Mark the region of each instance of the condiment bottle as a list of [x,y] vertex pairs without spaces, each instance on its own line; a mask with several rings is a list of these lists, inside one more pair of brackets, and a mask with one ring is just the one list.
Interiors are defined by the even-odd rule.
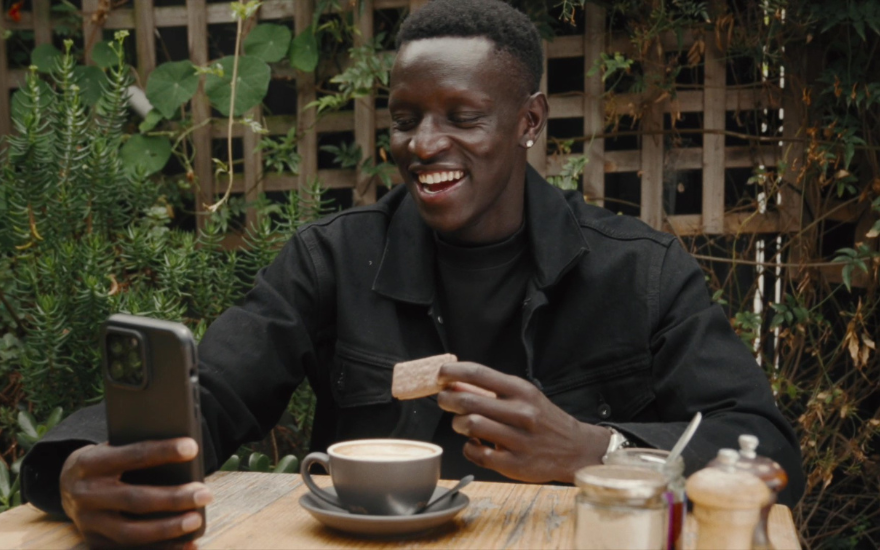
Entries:
[[754,532],[753,546],[754,550],[772,550],[768,532],[769,516],[771,510],[776,501],[778,493],[784,489],[788,480],[786,472],[778,463],[767,457],[758,456],[756,452],[759,441],[757,437],[752,435],[741,435],[738,440],[740,447],[739,455],[736,465],[737,469],[746,471],[760,478],[772,492],[769,502],[762,508],[760,521]]
[[666,542],[667,508],[663,496],[667,488],[667,480],[661,473],[642,468],[612,465],[596,465],[583,468],[575,473],[575,482],[580,490],[576,499],[575,549],[582,550],[627,549],[632,550],[662,550]]
[[680,540],[685,519],[686,504],[684,471],[685,467],[684,460],[680,455],[671,463],[666,462],[670,451],[647,448],[622,448],[609,454],[605,460],[605,464],[646,468],[663,474],[667,481],[667,491],[663,494],[669,508],[667,513],[668,521],[667,530],[668,536],[665,548],[669,550],[676,548]]
[[698,523],[696,548],[700,550],[751,550],[753,535],[760,518],[761,509],[769,501],[771,493],[763,481],[756,476],[736,468],[739,455],[734,449],[721,449],[714,467],[708,467],[693,474],[686,482],[687,497],[694,503],[693,514]]

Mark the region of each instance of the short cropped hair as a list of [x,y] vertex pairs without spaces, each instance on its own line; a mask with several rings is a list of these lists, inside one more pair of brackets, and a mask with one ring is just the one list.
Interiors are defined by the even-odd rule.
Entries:
[[445,37],[486,37],[493,41],[499,50],[507,52],[522,64],[526,86],[531,94],[539,91],[541,78],[543,74],[543,51],[541,38],[535,26],[526,15],[501,0],[433,0],[409,16],[402,25],[396,39],[398,48],[405,43],[422,39]]

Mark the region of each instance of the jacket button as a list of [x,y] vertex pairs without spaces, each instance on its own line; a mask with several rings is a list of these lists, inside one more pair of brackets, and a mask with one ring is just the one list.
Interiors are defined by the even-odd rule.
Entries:
[[437,319],[437,320],[439,324],[443,324],[443,320],[442,316],[438,316]]
[[340,373],[337,378],[336,383],[337,388],[341,390],[344,386],[344,372],[340,372]]
[[611,414],[611,407],[606,403],[601,403],[598,408],[598,414],[601,419],[606,419],[610,418]]

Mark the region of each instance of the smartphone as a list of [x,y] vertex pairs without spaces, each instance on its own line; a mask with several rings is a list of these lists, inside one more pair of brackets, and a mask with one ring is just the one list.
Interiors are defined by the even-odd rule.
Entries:
[[[126,472],[121,481],[132,484],[157,485],[179,485],[204,479],[196,344],[190,330],[183,324],[140,316],[114,314],[104,323],[101,333],[101,345],[109,444],[117,446],[147,440],[156,440],[181,437],[192,437],[199,445],[199,454],[191,461]],[[205,533],[205,510],[201,507],[202,525],[199,531],[187,535],[179,540],[193,540]],[[166,517],[177,513],[154,515],[150,517]]]

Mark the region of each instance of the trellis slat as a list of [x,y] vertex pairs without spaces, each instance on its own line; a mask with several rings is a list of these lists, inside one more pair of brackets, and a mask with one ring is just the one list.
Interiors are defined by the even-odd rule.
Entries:
[[[243,126],[243,136],[242,140],[244,161],[244,191],[246,203],[251,204],[258,199],[260,194],[264,192],[263,177],[263,154],[257,149],[262,135],[257,133],[249,126],[238,124],[235,126]],[[244,22],[242,32],[242,39],[246,38],[257,24],[265,6],[263,4],[259,9],[255,17],[250,18]],[[250,109],[245,116],[258,123],[262,122],[262,115],[263,111],[262,103]],[[253,206],[249,206],[246,210],[245,216],[247,225],[252,226],[259,222],[257,210]]]
[[99,0],[82,0],[84,49],[84,61],[87,65],[92,64],[91,58],[91,54],[95,44],[101,40],[101,28],[93,20],[93,16],[99,8]]
[[[376,138],[375,109],[375,94],[372,93],[365,97],[359,98],[355,101],[354,114],[354,124],[355,142],[361,151],[361,163],[367,159],[375,161]],[[354,8],[358,33],[355,37],[355,46],[360,47],[369,43],[373,37],[374,11],[373,0],[361,0],[361,5]],[[353,205],[360,205],[376,203],[376,182],[364,172],[359,164],[357,169],[355,185],[353,191]]]
[[[298,141],[298,152],[301,157],[299,179],[299,189],[305,188],[309,179],[318,173],[318,153],[316,123],[316,111],[313,107],[306,110],[305,106],[316,99],[315,80],[315,74],[298,71],[296,79],[298,93],[297,98],[299,140]],[[297,36],[311,24],[315,8],[314,0],[300,0],[296,2],[295,29]]]
[[[197,129],[193,131],[193,143],[195,151],[194,168],[196,191],[195,196],[199,228],[204,227],[207,220],[206,207],[214,202],[215,198],[212,164],[211,130],[208,123],[211,117],[210,105],[204,90],[204,82],[202,81],[192,101],[192,112],[193,124]],[[206,15],[206,0],[187,0],[187,30],[189,53],[189,58],[195,65],[204,66],[208,64],[208,45],[207,41],[208,31]]]
[[[725,141],[724,134],[703,134],[702,193],[702,209],[703,229],[706,234],[721,234],[724,229]],[[721,131],[725,130],[726,82],[726,64],[713,36],[709,36],[705,43],[705,65],[703,117],[703,128],[709,131]]]
[[[585,6],[585,27],[584,41],[586,45],[584,64],[585,91],[583,100],[584,120],[584,133],[589,136],[603,133],[605,124],[605,116],[603,98],[605,85],[598,70],[591,76],[587,76],[594,65],[594,60],[598,59],[605,46],[605,9],[591,3]],[[587,200],[594,200],[598,197],[604,197],[605,151],[603,138],[586,139],[584,150],[590,161],[584,169],[583,192]],[[595,203],[601,206],[605,203],[600,199]]]
[[138,61],[137,70],[141,86],[145,87],[149,76],[156,65],[156,47],[155,36],[156,28],[154,14],[153,0],[135,0],[134,5],[137,60]]
[[37,46],[52,43],[51,10],[51,0],[33,0],[32,4],[33,14],[33,21],[34,39]]
[[663,218],[663,204],[662,200],[663,186],[664,140],[661,134],[663,126],[663,110],[655,105],[653,109],[649,110],[642,119],[641,126],[647,134],[642,136],[641,159],[641,181],[640,218],[650,226],[659,229]]

